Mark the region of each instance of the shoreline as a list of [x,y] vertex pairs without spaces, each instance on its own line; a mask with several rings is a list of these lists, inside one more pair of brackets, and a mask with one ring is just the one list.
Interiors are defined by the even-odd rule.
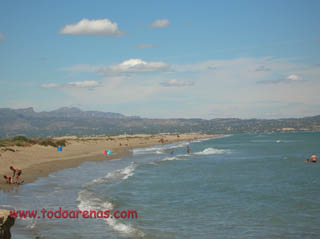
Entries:
[[[0,161],[0,173],[1,177],[0,184],[0,190],[9,191],[20,186],[18,185],[6,184],[3,175],[13,175],[9,168],[11,165],[22,170],[21,180],[24,180],[24,184],[32,183],[41,177],[46,177],[51,173],[64,169],[77,167],[84,162],[93,161],[100,161],[131,156],[130,150],[138,148],[145,148],[157,145],[168,144],[181,141],[191,141],[201,139],[218,138],[224,135],[189,134],[171,135],[150,135],[140,134],[138,135],[123,135],[108,137],[109,136],[97,137],[61,137],[57,139],[66,139],[67,143],[62,152],[58,152],[56,147],[35,145],[27,147],[12,147],[16,152],[9,151],[1,152]],[[102,153],[108,148],[114,154],[106,156]]]

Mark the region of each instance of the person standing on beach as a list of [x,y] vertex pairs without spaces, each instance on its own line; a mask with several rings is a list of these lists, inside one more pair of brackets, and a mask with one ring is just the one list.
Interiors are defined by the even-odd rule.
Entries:
[[191,147],[187,146],[187,154],[190,154],[190,148]]

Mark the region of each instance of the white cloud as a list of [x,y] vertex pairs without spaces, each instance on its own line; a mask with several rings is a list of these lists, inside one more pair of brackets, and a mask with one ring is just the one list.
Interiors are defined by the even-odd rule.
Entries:
[[60,34],[82,35],[95,35],[108,36],[112,36],[121,35],[122,33],[118,28],[118,24],[107,19],[95,20],[90,20],[85,18],[75,24],[70,24],[65,26],[60,30]]
[[147,72],[154,72],[163,71],[168,68],[168,64],[164,62],[158,61],[160,62],[147,62],[140,59],[130,59],[123,62],[118,65],[116,65],[108,67],[108,71],[122,73],[128,73]]
[[95,88],[99,86],[100,85],[99,82],[95,81],[85,80],[87,81],[83,81],[69,82],[65,84],[60,84],[60,85],[55,83],[51,83],[43,84],[42,83],[41,88],[62,88],[66,87],[73,88]]
[[302,78],[297,76],[298,75],[291,74],[293,75],[289,75],[286,79],[292,81],[303,81],[303,79]]
[[[319,78],[320,74],[320,67],[305,65],[290,59],[266,57],[260,58],[215,59],[203,62],[195,62],[191,64],[169,65],[156,74],[107,74],[98,80],[102,84],[93,91],[80,89],[72,90],[65,87],[70,102],[84,104],[92,107],[102,102],[106,105],[129,115],[140,115],[150,117],[197,117],[206,118],[219,117],[264,118],[291,117],[315,114],[319,114],[319,107],[316,108],[315,103],[320,101],[318,90],[320,86]],[[137,72],[136,66],[143,60],[137,59],[132,59],[113,66],[116,72]],[[77,71],[81,69],[97,73],[101,70],[108,73],[112,73],[109,66],[93,66],[83,65],[72,68]],[[267,81],[280,78],[292,84],[283,84],[285,83],[260,85],[255,82],[260,81]],[[295,104],[288,106],[291,102],[300,102],[305,105]],[[258,66],[264,66],[273,70],[269,71]],[[256,69],[263,69],[263,71],[256,71]],[[158,102],[165,102],[159,106]],[[146,65],[151,62],[145,61]]]
[[52,83],[46,83],[48,84],[43,84],[42,83],[41,88],[57,88],[60,86],[58,84]]
[[140,49],[153,48],[157,47],[152,44],[143,44],[141,45],[137,45],[136,48]]
[[165,19],[160,19],[162,20],[157,20],[151,24],[152,27],[161,28],[168,27],[170,23],[169,20]]
[[6,35],[0,32],[0,40],[2,40],[6,38]]
[[67,83],[68,88],[69,87],[78,88],[94,88],[100,85],[99,84],[97,81],[93,81],[87,80],[85,81],[71,82]]
[[170,66],[166,63],[161,61],[153,62],[147,62],[140,59],[129,59],[117,65],[107,66],[82,65],[76,65],[68,67],[63,68],[60,70],[65,71],[86,72],[94,72],[99,74],[118,73],[129,73],[150,72],[158,72],[167,70]]
[[193,86],[194,84],[194,82],[189,80],[180,80],[172,79],[170,80],[161,82],[160,85],[166,87],[180,87]]
[[257,81],[258,84],[270,84],[287,83],[300,82],[304,81],[304,79],[294,74],[292,74],[286,77],[287,78],[282,78],[274,80],[265,80]]

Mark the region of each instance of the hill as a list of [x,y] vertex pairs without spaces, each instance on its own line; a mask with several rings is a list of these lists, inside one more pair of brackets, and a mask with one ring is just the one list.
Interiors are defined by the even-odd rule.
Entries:
[[35,112],[33,108],[18,109],[0,108],[0,138],[13,137],[19,135],[24,135],[30,137],[47,137],[71,135],[114,135],[126,133],[128,134],[143,133],[153,134],[158,133],[181,133],[200,132],[210,134],[221,133],[221,134],[274,132],[285,131],[320,131],[320,115],[311,117],[298,118],[276,119],[269,120],[263,119],[242,119],[232,118],[205,120],[203,119],[151,119],[136,117],[130,117],[117,113],[93,111],[83,111],[77,108],[71,108],[65,107],[59,109],[47,112]]

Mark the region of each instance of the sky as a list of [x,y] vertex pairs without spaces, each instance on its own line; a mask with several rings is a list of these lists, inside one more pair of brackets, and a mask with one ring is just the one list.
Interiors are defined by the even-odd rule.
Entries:
[[181,1],[157,1],[153,0],[125,1],[46,0],[1,0],[0,5],[0,108],[20,108],[33,107],[37,111],[50,111],[62,107],[77,107],[83,110],[94,110],[120,113],[131,116],[139,116],[151,118],[202,118],[206,119],[232,117],[241,118],[279,118],[312,116],[320,113],[320,1],[273,0]]

